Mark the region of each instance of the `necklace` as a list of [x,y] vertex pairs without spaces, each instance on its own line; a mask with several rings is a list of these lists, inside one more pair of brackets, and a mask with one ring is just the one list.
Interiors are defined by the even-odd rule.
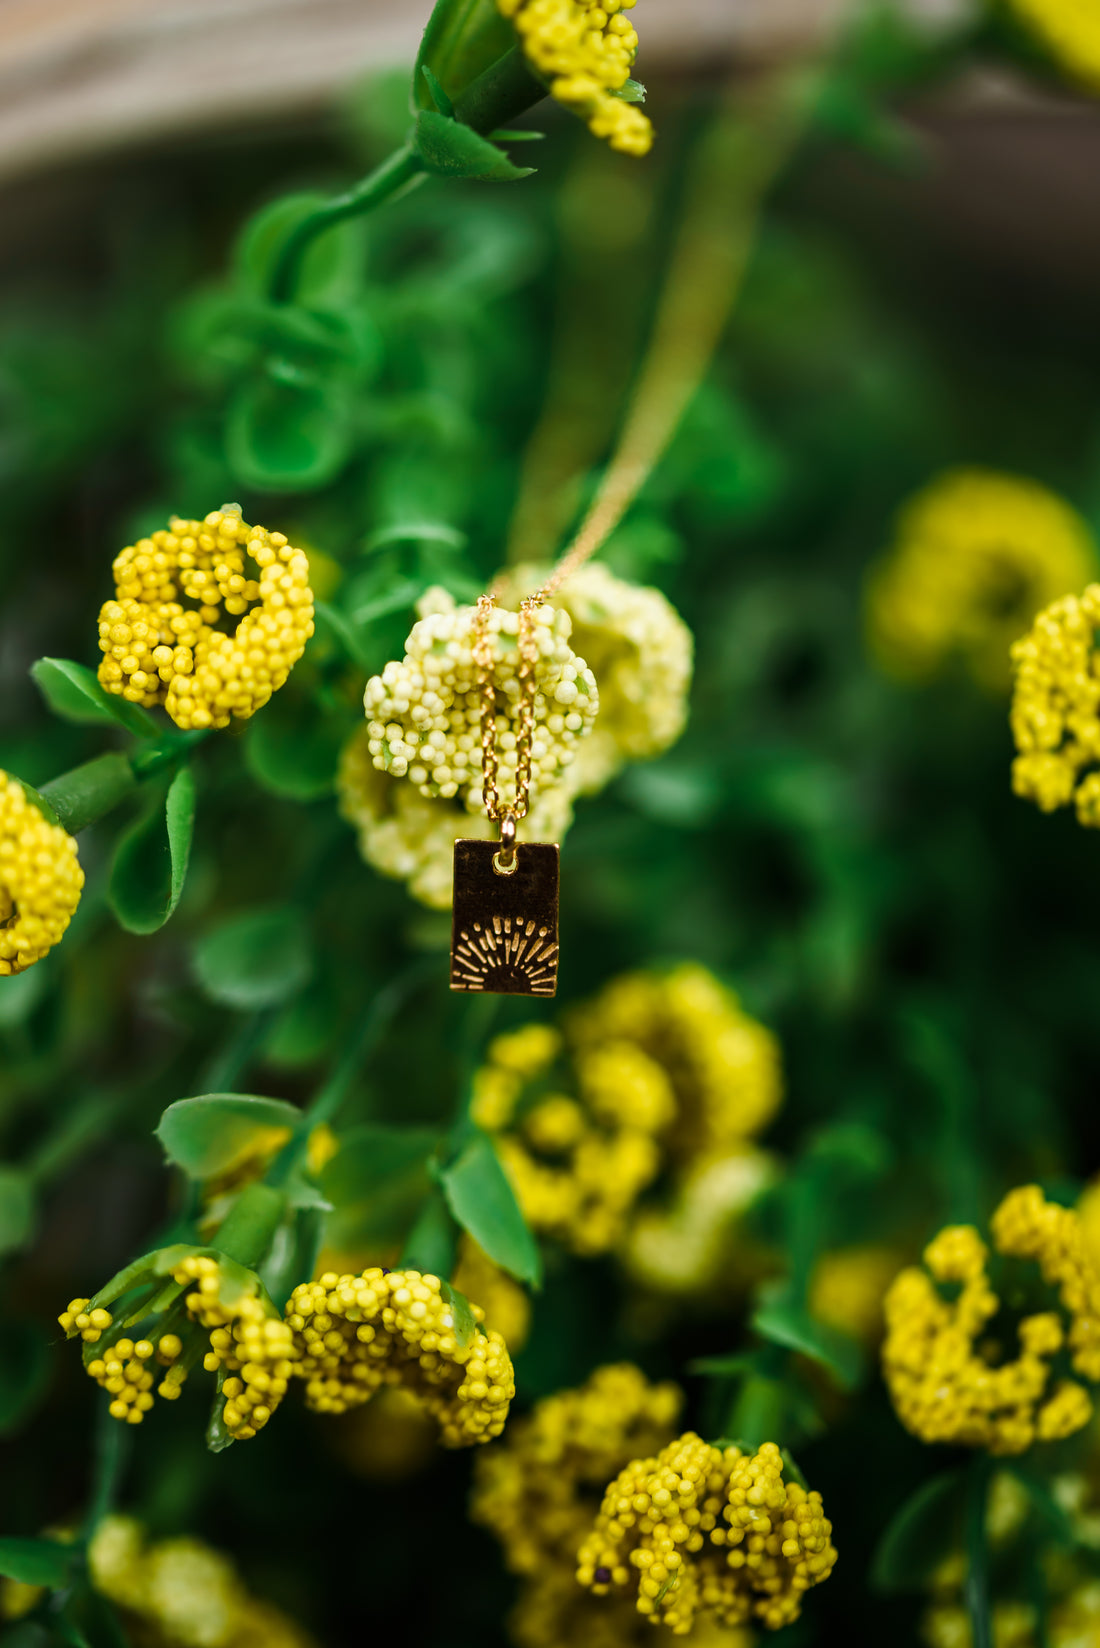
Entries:
[[[620,522],[665,449],[707,369],[747,265],[762,195],[799,130],[788,102],[770,87],[754,131],[732,109],[717,119],[699,146],[684,214],[655,319],[653,334],[616,451],[574,540],[539,590],[521,601],[517,621],[518,679],[515,800],[505,806],[499,793],[493,643],[489,624],[499,585],[480,597],[475,608],[473,651],[479,688],[483,799],[488,819],[499,826],[499,842],[462,838],[454,843],[451,989],[466,992],[554,996],[558,976],[559,844],[516,842],[516,827],[528,811],[535,719],[538,648],[534,633],[536,611],[599,549]],[[729,206],[731,174],[741,189],[740,212]]]

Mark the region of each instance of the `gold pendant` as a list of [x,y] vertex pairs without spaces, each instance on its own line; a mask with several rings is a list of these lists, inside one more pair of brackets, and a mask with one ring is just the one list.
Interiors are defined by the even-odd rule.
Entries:
[[467,992],[552,996],[556,993],[558,959],[559,845],[536,843],[514,844],[514,829],[503,837],[510,845],[476,839],[458,839],[454,845],[451,990]]

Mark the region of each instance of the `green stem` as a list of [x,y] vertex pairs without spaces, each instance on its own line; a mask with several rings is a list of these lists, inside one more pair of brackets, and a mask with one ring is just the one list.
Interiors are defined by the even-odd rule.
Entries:
[[97,1408],[93,1461],[93,1481],[91,1498],[83,1532],[85,1543],[93,1537],[99,1524],[110,1512],[115,1502],[122,1473],[127,1459],[131,1437],[131,1430],[110,1416],[108,1401],[103,1401]]
[[119,1101],[100,1094],[91,1094],[76,1103],[32,1152],[26,1164],[28,1173],[37,1187],[43,1187],[55,1179],[92,1143],[110,1129],[119,1112]]
[[38,793],[64,829],[75,835],[110,812],[135,791],[140,783],[177,766],[193,746],[208,735],[204,729],[190,732],[170,732],[152,746],[142,745],[130,755],[119,752],[109,752],[51,779]]
[[[365,214],[418,184],[427,173],[411,142],[394,152],[363,180],[344,193],[331,198],[299,222],[287,238],[274,265],[269,290],[270,299],[277,304],[293,302],[305,256],[317,237],[336,224]],[[488,133],[525,112],[547,96],[547,88],[531,71],[519,47],[504,54],[464,90],[455,103],[455,118],[481,133]]]
[[455,103],[455,117],[481,134],[487,134],[506,124],[546,98],[547,88],[532,71],[518,45],[493,63],[461,93]]
[[965,1594],[971,1621],[973,1648],[992,1648],[992,1638],[989,1585],[989,1553],[986,1518],[986,1511],[993,1464],[985,1452],[977,1452],[969,1465],[966,1493],[966,1549],[968,1566]]
[[96,758],[55,778],[41,788],[41,794],[55,812],[63,828],[72,834],[76,834],[109,812],[136,789],[138,781],[130,761],[120,752],[112,752]]
[[228,1036],[216,1050],[201,1074],[197,1091],[204,1093],[216,1093],[231,1092],[276,1018],[277,1009],[263,1008],[234,1023]]
[[363,180],[345,193],[333,197],[302,220],[288,237],[276,261],[271,280],[270,295],[273,302],[282,303],[293,301],[304,257],[314,240],[327,229],[343,221],[362,215],[415,184],[424,175],[421,162],[409,146],[405,146],[395,152]]
[[275,1159],[266,1177],[267,1185],[282,1189],[306,1158],[310,1137],[315,1128],[334,1119],[345,1100],[364,1060],[378,1043],[389,1024],[411,994],[438,965],[438,959],[434,956],[416,962],[377,995],[353,1031],[335,1067],[305,1112],[292,1137]]

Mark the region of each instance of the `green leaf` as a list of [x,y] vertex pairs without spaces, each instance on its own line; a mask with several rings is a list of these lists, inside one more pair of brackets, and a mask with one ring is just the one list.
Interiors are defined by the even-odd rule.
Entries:
[[169,1160],[193,1178],[203,1180],[225,1172],[257,1151],[267,1152],[271,1145],[271,1130],[293,1131],[302,1120],[302,1110],[286,1101],[244,1094],[211,1094],[176,1101],[165,1109],[155,1132]]
[[421,1205],[420,1210],[406,1238],[399,1262],[402,1268],[417,1269],[422,1273],[446,1277],[454,1266],[456,1239],[456,1227],[443,1196],[437,1186],[431,1186]]
[[538,1286],[541,1280],[541,1256],[538,1246],[525,1221],[514,1193],[488,1136],[479,1132],[473,1136],[455,1160],[440,1173],[440,1182],[449,1207],[456,1220],[493,1261],[519,1280]]
[[197,982],[209,999],[239,1010],[255,1010],[284,1003],[307,982],[313,968],[308,936],[301,916],[293,908],[276,908],[251,911],[228,918],[202,937],[193,949],[192,964]]
[[417,115],[414,148],[426,170],[440,176],[488,181],[515,181],[531,174],[535,168],[517,167],[495,144],[469,127],[434,110],[424,109]]
[[235,1440],[226,1427],[224,1416],[226,1400],[222,1387],[224,1382],[225,1369],[221,1368],[218,1373],[216,1393],[212,1405],[205,1436],[206,1447],[211,1453],[218,1454],[232,1446]]
[[267,376],[255,376],[242,383],[233,395],[227,411],[225,437],[227,459],[236,477],[244,484],[258,490],[288,491],[311,490],[332,481],[348,460],[354,443],[348,396],[334,385],[311,386],[274,382]]
[[74,1547],[50,1539],[14,1538],[0,1538],[0,1575],[24,1584],[58,1589],[67,1583],[77,1553]]
[[154,736],[159,730],[157,723],[145,709],[105,690],[92,670],[72,660],[43,657],[32,664],[30,672],[51,710],[64,720],[80,724],[116,724],[140,736]]
[[752,1316],[750,1324],[754,1331],[771,1342],[808,1357],[822,1365],[830,1372],[843,1390],[851,1390],[859,1383],[864,1365],[859,1345],[847,1335],[815,1320],[805,1308],[777,1294],[757,1307]]
[[0,1255],[16,1251],[28,1245],[33,1238],[35,1225],[35,1203],[32,1178],[26,1172],[16,1167],[0,1165]]
[[959,1469],[939,1474],[922,1484],[904,1503],[890,1521],[873,1557],[869,1576],[872,1587],[880,1592],[896,1592],[922,1589],[933,1569],[960,1541],[965,1474]]
[[111,868],[108,886],[108,902],[120,925],[131,933],[150,934],[160,929],[173,914],[181,896],[189,862],[195,811],[195,788],[192,770],[185,765],[175,774],[165,796],[156,798],[147,813],[120,838]]
[[477,1323],[468,1299],[448,1282],[444,1281],[441,1289],[442,1297],[451,1305],[454,1322],[455,1335],[460,1348],[465,1348],[470,1344],[477,1330]]
[[254,777],[272,793],[299,801],[310,801],[331,793],[334,786],[339,756],[347,730],[337,715],[322,712],[318,705],[305,695],[284,688],[262,712],[251,719],[245,737],[245,763]]
[[426,64],[421,64],[418,69],[428,89],[436,110],[448,118],[454,118],[454,109],[452,101],[444,90],[431,68]]
[[[326,205],[330,197],[321,192],[313,191],[282,195],[258,211],[247,221],[235,247],[233,261],[239,288],[260,296],[269,292],[273,270],[289,235],[320,206]],[[330,226],[317,235],[302,258],[296,293],[298,305],[344,305],[355,296],[363,277],[363,223],[349,220]]]

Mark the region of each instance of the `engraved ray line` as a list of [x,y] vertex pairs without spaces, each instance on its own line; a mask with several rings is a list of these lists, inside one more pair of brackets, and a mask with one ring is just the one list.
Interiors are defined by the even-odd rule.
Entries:
[[493,916],[492,928],[477,921],[459,931],[455,945],[452,970],[455,981],[467,989],[481,991],[489,975],[499,968],[511,968],[521,976],[533,994],[553,994],[558,944],[546,942],[550,929],[525,916]]

